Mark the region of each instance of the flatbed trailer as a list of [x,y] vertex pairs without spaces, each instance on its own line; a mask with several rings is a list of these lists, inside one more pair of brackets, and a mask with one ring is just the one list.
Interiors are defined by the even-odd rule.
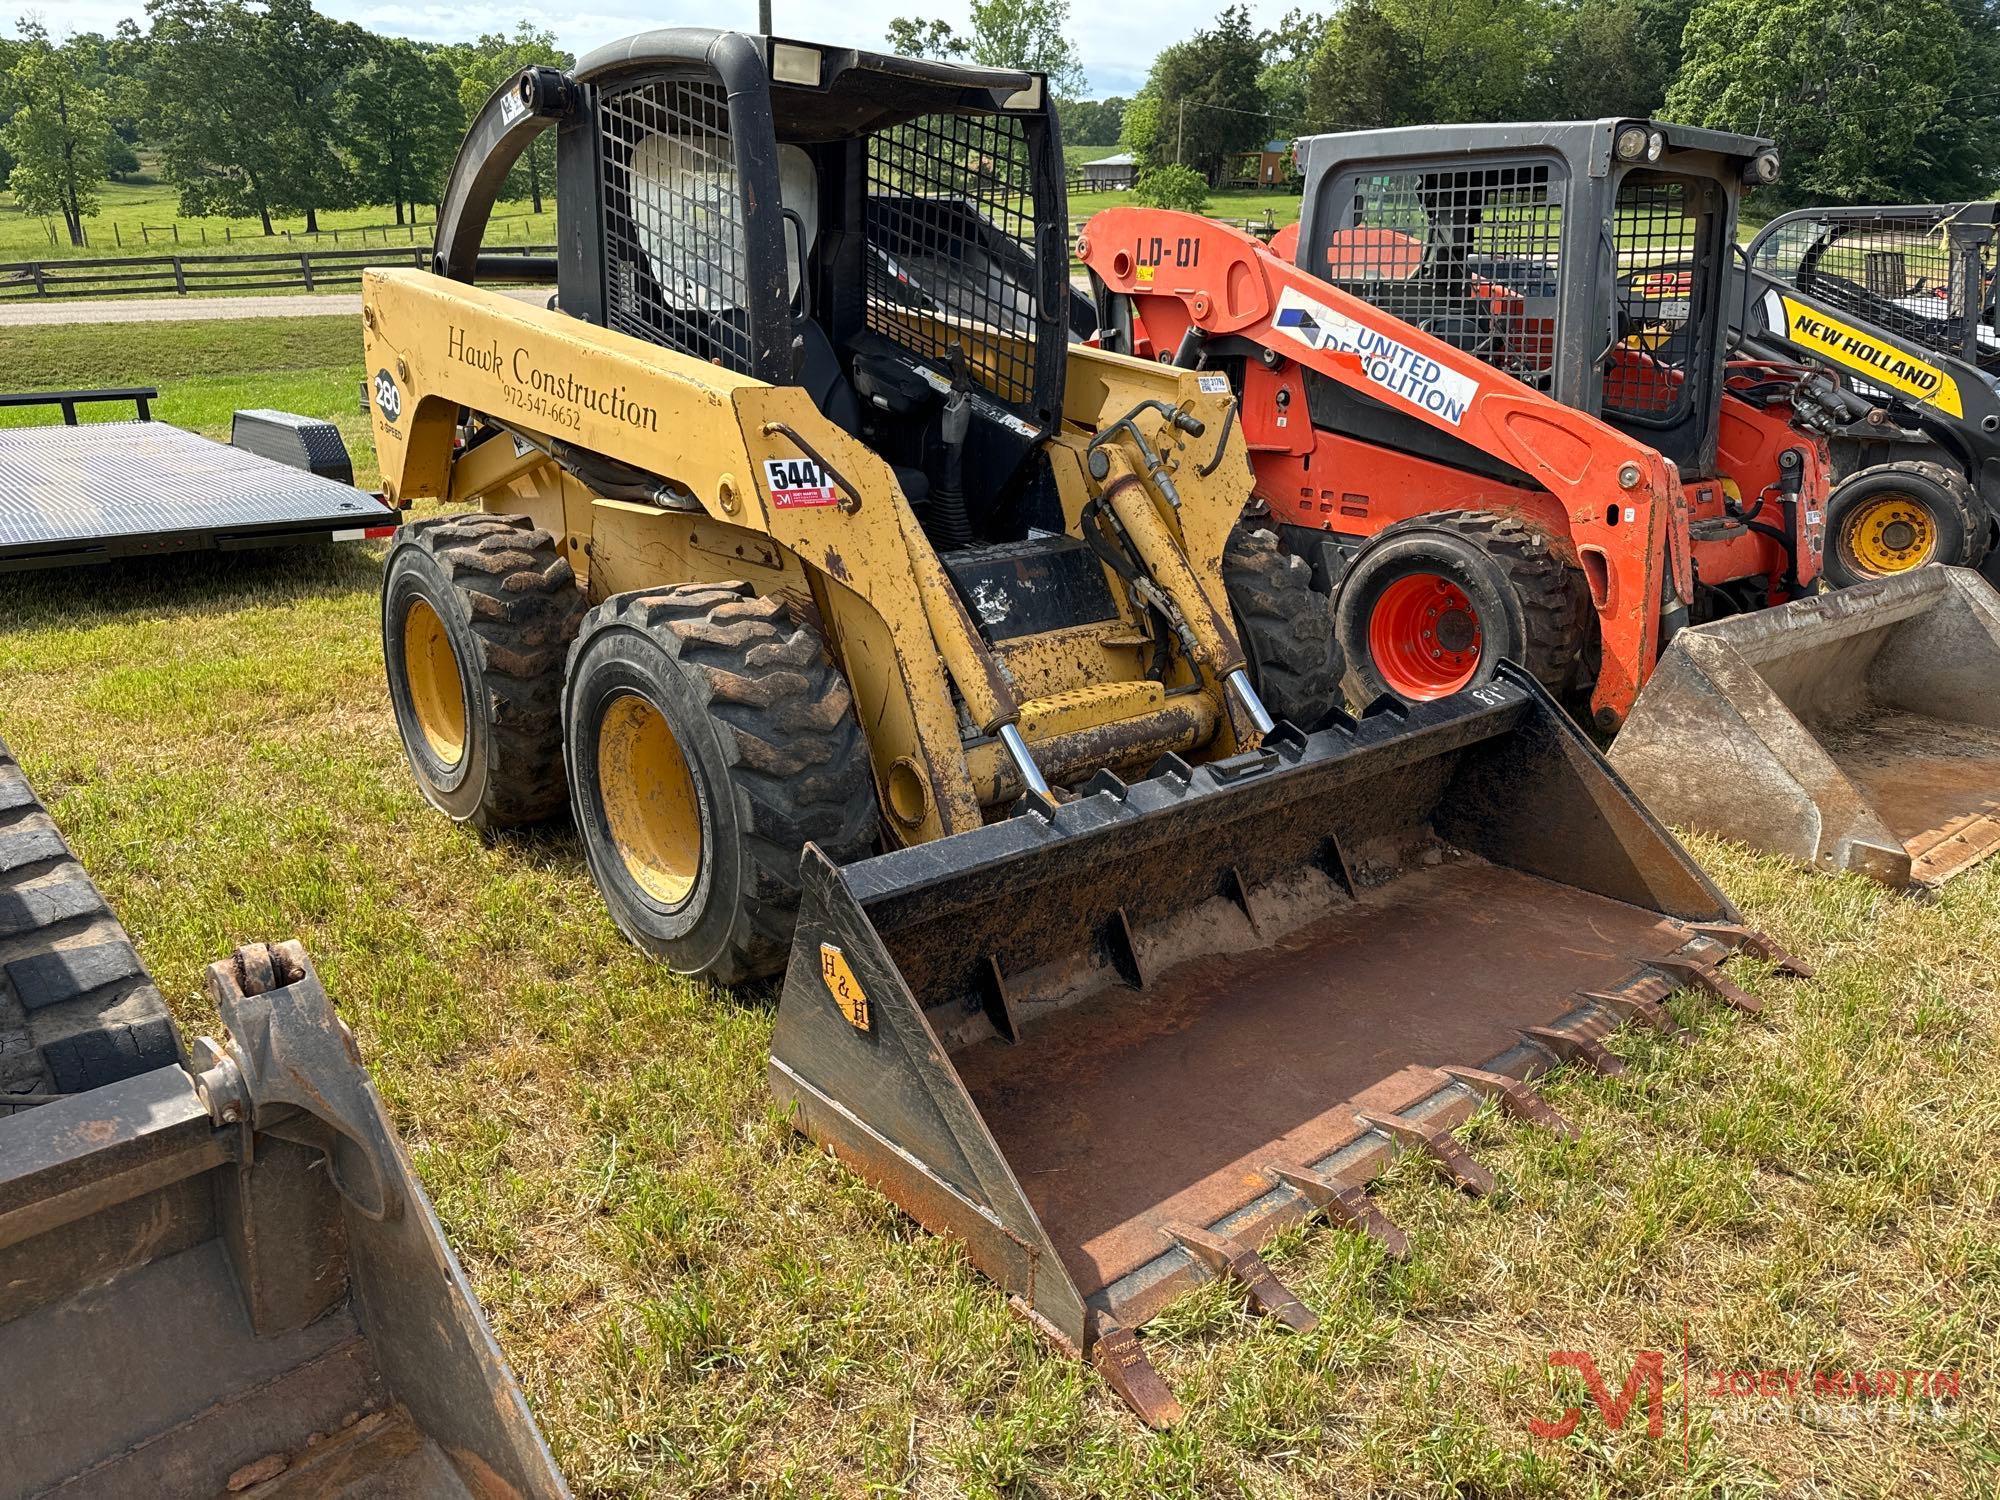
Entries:
[[[378,498],[352,485],[352,468],[337,429],[330,423],[274,411],[237,411],[227,444],[151,419],[151,388],[0,394],[0,407],[59,407],[63,423],[0,429],[0,571],[51,568],[194,551],[232,551],[265,546],[357,540],[392,534],[397,515]],[[78,406],[130,400],[137,420],[77,424]]]

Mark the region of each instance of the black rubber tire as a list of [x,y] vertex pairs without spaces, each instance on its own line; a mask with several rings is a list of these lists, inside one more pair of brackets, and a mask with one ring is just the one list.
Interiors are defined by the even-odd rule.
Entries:
[[78,1093],[184,1061],[168,1006],[143,966],[127,934],[75,857],[6,746],[0,740],[0,1120],[51,1096]]
[[1501,658],[1514,660],[1558,697],[1574,686],[1592,626],[1582,574],[1559,557],[1546,533],[1516,517],[1476,510],[1411,518],[1385,529],[1362,551],[1340,580],[1333,606],[1336,635],[1352,676],[1354,693],[1363,703],[1385,694],[1397,696],[1373,660],[1369,647],[1369,622],[1377,603],[1391,584],[1414,573],[1436,573],[1457,584],[1474,607],[1484,645],[1467,689],[1490,680]]
[[[830,662],[819,630],[793,620],[780,600],[755,597],[746,583],[692,584],[615,596],[590,610],[571,650],[563,697],[564,736],[572,806],[594,879],[616,924],[638,945],[679,971],[734,985],[777,973],[787,960],[798,908],[800,854],[809,841],[839,865],[875,851],[880,817],[867,747],[845,678]],[[692,891],[673,907],[654,899],[634,879],[612,836],[599,777],[600,730],[612,703],[627,694],[642,697],[663,717],[692,776],[701,822],[701,851]]]
[[[383,646],[391,700],[402,741],[419,787],[429,801],[455,819],[487,832],[527,825],[557,816],[567,804],[562,749],[560,702],[564,655],[578,628],[587,603],[572,570],[552,535],[524,516],[460,514],[422,520],[399,528],[385,566],[382,607]],[[460,676],[465,731],[463,753],[448,763],[428,742],[417,720],[404,653],[405,621],[419,599],[441,620]]]
[[1843,534],[1850,516],[1863,502],[1889,494],[1905,496],[1927,512],[1939,535],[1932,556],[1921,560],[1976,568],[1985,555],[1991,522],[1971,483],[1958,468],[1937,462],[1907,460],[1880,464],[1857,471],[1834,487],[1828,502],[1822,570],[1831,586],[1843,587],[1888,575],[1866,568],[1849,554]]
[[1342,703],[1343,662],[1334,633],[1329,599],[1312,588],[1312,568],[1302,559],[1282,550],[1278,536],[1271,531],[1237,526],[1228,538],[1222,562],[1223,580],[1252,684],[1271,715],[1309,729]]

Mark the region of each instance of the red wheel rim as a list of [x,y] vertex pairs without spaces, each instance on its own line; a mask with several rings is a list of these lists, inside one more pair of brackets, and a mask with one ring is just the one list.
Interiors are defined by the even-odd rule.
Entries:
[[1478,616],[1466,593],[1450,580],[1429,572],[1401,577],[1387,587],[1375,603],[1368,625],[1368,647],[1375,667],[1391,690],[1403,697],[1417,700],[1440,699],[1468,685],[1480,664],[1482,639]]

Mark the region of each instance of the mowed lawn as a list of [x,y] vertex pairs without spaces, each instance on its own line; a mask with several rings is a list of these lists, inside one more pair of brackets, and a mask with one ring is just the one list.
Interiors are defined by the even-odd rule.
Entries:
[[[237,253],[428,243],[432,232],[428,209],[423,226],[396,225],[394,208],[376,204],[321,212],[317,237],[307,236],[303,216],[279,216],[273,220],[274,235],[266,237],[257,218],[187,217],[180,213],[177,189],[153,175],[146,175],[123,182],[106,181],[98,186],[99,211],[85,220],[86,247],[71,247],[59,221],[22,212],[9,192],[0,191],[0,261],[43,261],[63,259]],[[497,204],[488,240],[495,243],[547,243],[554,238],[554,216],[550,197],[538,216],[529,200]]]
[[[1092,1373],[1047,1350],[961,1257],[793,1133],[766,1095],[770,991],[731,996],[672,977],[631,951],[605,917],[566,827],[485,844],[427,809],[411,785],[384,697],[376,618],[380,549],[343,549],[0,579],[0,728],[125,920],[190,1032],[216,1025],[199,993],[202,965],[244,941],[300,936],[350,1024],[565,1471],[582,1495],[1537,1496],[1995,1494],[2000,1455],[1993,1387],[2000,1322],[2000,866],[1987,866],[1927,900],[1806,874],[1705,841],[1695,851],[1756,922],[1819,967],[1807,983],[1736,965],[1768,1010],[1758,1019],[1678,999],[1692,1045],[1621,1034],[1630,1072],[1609,1080],[1562,1070],[1545,1092],[1583,1131],[1573,1143],[1483,1113],[1464,1137],[1506,1184],[1498,1198],[1468,1202],[1419,1163],[1402,1162],[1374,1191],[1415,1245],[1402,1267],[1324,1225],[1287,1232],[1268,1258],[1324,1321],[1305,1337],[1250,1319],[1221,1287],[1190,1295],[1149,1328],[1149,1347],[1189,1413],[1172,1434],[1146,1433]],[[1923,1401],[1713,1395],[1714,1374],[1809,1369],[1962,1371],[1957,1400]],[[1663,1354],[1662,1435],[1648,1435],[1643,1395],[1615,1434],[1552,1351],[1591,1352],[1615,1396],[1641,1350]],[[172,329],[217,382],[258,342],[222,324]],[[317,372],[342,417],[356,372],[337,359]],[[1584,1408],[1569,1439],[1535,1439],[1526,1425]],[[63,379],[130,380],[133,369],[64,367]]]

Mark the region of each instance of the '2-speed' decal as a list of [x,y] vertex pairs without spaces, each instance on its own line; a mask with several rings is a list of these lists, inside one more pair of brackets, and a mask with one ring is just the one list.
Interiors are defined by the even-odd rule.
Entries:
[[1272,324],[1277,331],[1314,350],[1333,349],[1360,357],[1365,378],[1381,389],[1455,426],[1461,425],[1479,388],[1477,382],[1387,335],[1349,317],[1291,287],[1283,287]]

